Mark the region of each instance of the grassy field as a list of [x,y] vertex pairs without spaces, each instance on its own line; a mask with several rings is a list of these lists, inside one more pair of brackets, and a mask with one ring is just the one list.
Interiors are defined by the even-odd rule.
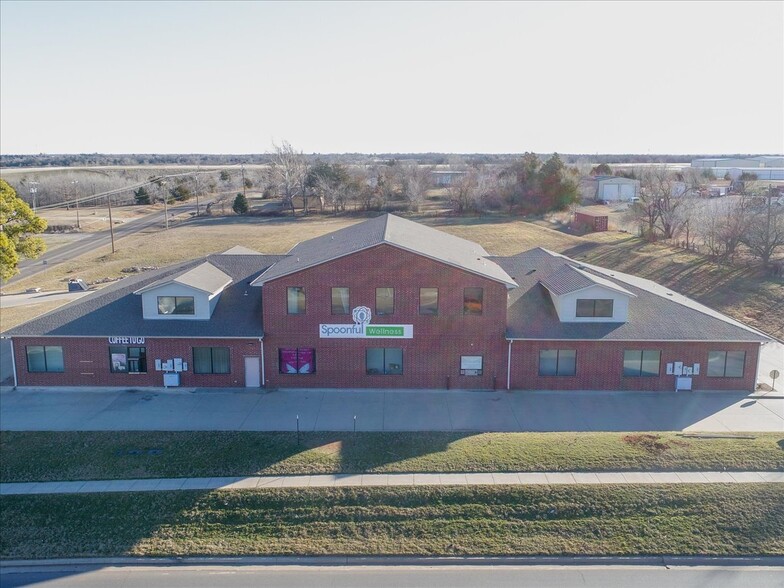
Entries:
[[[591,263],[649,278],[777,337],[784,338],[784,280],[766,277],[758,268],[720,266],[699,255],[655,243],[648,243],[624,233],[615,232],[601,233],[578,237],[532,223],[503,216],[468,217],[428,216],[411,216],[416,220],[483,245],[491,254],[508,255],[539,246]],[[91,282],[107,277],[120,277],[122,268],[130,266],[160,266],[226,250],[238,243],[268,254],[286,253],[295,243],[362,221],[357,217],[328,217],[315,215],[303,218],[220,217],[191,220],[166,231],[152,229],[121,240],[118,252],[112,255],[108,246],[7,287],[9,293],[37,285],[45,290],[63,290],[68,278],[79,277]],[[4,330],[32,317],[18,316],[16,310],[9,308],[3,320]]]
[[3,497],[0,512],[0,558],[42,558],[46,557],[319,554],[524,555],[543,554],[617,555],[648,554],[784,555],[784,489],[781,484],[712,485],[489,487],[282,489],[235,491],[16,496]]
[[299,444],[295,433],[224,432],[0,432],[0,482],[169,477],[193,477],[368,472],[591,471],[784,470],[784,437],[780,434],[757,434],[749,438],[697,438],[674,433],[485,433],[481,434],[431,433],[303,433]]

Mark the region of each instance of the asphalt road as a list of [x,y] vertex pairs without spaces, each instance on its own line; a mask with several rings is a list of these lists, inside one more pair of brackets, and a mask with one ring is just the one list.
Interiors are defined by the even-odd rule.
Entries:
[[449,588],[487,587],[501,588],[540,587],[555,586],[559,587],[604,588],[617,587],[652,588],[690,586],[709,586],[713,588],[784,588],[784,567],[750,567],[720,566],[693,567],[633,566],[400,566],[232,566],[215,566],[164,566],[83,568],[29,568],[18,573],[11,570],[0,571],[0,583],[3,587],[32,586],[45,583],[47,587],[102,588],[106,586],[121,586],[125,588],[144,588],[161,586],[180,588],[291,587],[400,588],[404,587]]
[[[84,237],[70,244],[64,245],[46,253],[37,259],[25,259],[19,264],[20,273],[4,283],[11,284],[21,279],[34,275],[54,266],[111,243],[111,235],[109,229],[94,233],[86,233]],[[158,212],[130,221],[115,226],[114,233],[115,242],[120,239],[156,225],[163,227],[164,223],[163,211]],[[186,204],[182,205],[169,207],[169,217],[196,210],[196,204]],[[209,202],[202,202],[199,208],[204,209]]]

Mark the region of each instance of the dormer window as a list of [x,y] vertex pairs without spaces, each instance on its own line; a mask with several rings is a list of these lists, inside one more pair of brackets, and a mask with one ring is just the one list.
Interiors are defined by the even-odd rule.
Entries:
[[157,299],[158,314],[163,315],[194,315],[195,311],[194,296],[158,296]]
[[151,320],[209,320],[215,309],[225,288],[232,282],[232,278],[209,262],[205,262],[181,273],[153,282],[133,292],[142,297],[142,310],[144,319]]
[[603,317],[612,318],[613,314],[613,299],[577,299],[576,304],[576,317]]

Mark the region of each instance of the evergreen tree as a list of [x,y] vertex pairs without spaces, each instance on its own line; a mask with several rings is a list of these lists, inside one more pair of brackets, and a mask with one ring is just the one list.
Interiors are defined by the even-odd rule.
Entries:
[[239,192],[236,196],[232,206],[234,212],[239,215],[243,215],[248,213],[249,207],[247,199],[245,195]]
[[134,191],[135,201],[137,205],[147,205],[151,204],[151,200],[149,192],[142,186],[137,190]]

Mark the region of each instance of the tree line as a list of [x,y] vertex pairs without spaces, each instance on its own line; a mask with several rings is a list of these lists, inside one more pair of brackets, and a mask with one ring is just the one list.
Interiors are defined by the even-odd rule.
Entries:
[[[207,165],[268,164],[275,156],[269,153],[245,154],[43,154],[0,154],[0,167],[12,168],[25,167],[123,166],[146,165]],[[422,165],[447,165],[451,158],[457,156],[472,164],[504,164],[521,157],[521,153],[495,154],[469,153],[461,154],[437,153],[335,153],[331,154],[311,154],[306,156],[312,161],[318,159],[332,163],[363,165],[376,161],[401,160],[416,162]],[[752,157],[757,154],[561,154],[562,161],[569,165],[581,163],[621,163],[626,164],[687,163],[696,158],[722,157],[741,158]],[[547,154],[539,154],[542,158]]]

